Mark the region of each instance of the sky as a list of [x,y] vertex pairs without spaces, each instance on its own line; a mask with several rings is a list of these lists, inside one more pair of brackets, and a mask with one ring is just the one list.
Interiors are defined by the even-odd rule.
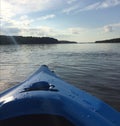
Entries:
[[44,37],[51,37],[55,38],[59,40],[64,40],[82,42],[93,42],[99,40],[109,39],[116,38],[120,38],[120,0],[0,0],[0,34],[3,35],[27,36]]

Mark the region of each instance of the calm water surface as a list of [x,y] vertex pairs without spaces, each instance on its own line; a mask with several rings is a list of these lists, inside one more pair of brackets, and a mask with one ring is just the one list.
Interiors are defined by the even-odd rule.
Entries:
[[0,46],[0,92],[24,80],[29,76],[42,65],[45,64],[47,65],[58,74],[61,78],[70,83],[81,89],[85,90],[93,95],[98,97],[106,102],[112,106],[116,109],[120,111],[120,44],[96,44],[92,43],[94,44],[69,44],[47,45],[22,45],[18,46],[12,45]]

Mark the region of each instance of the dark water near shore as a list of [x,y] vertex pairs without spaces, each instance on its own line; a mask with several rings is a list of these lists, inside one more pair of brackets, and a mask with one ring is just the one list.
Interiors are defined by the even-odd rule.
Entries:
[[0,92],[24,80],[36,70],[38,69],[40,65],[45,64],[47,65],[58,74],[61,78],[70,83],[81,89],[82,89],[98,97],[120,111],[120,44],[99,44],[91,43],[89,44],[69,44],[47,45],[22,45],[18,46],[12,45],[0,46]]

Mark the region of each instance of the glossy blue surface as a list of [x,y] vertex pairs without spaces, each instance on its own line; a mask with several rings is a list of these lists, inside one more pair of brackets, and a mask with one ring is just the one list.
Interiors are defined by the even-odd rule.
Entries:
[[100,100],[83,91],[78,89],[62,80],[58,77],[56,75],[53,71],[52,73],[47,66],[43,65],[31,76],[25,81],[10,89],[0,94],[0,120],[8,119],[11,118],[24,115],[37,114],[44,114],[59,115],[64,117],[68,120],[72,122],[75,126],[80,126],[81,123],[85,126],[120,126],[120,113],[115,110],[111,107]]

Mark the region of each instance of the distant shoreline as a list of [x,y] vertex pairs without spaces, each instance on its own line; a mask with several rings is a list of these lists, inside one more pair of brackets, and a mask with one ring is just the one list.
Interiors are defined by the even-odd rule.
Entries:
[[54,38],[46,37],[30,37],[16,36],[12,36],[0,35],[0,45],[10,45],[19,44],[17,45],[24,44],[72,44],[72,43],[76,44],[78,42],[68,41],[62,41],[64,40],[60,41]]
[[120,43],[120,38],[115,38],[115,39],[103,40],[97,41],[94,43]]

